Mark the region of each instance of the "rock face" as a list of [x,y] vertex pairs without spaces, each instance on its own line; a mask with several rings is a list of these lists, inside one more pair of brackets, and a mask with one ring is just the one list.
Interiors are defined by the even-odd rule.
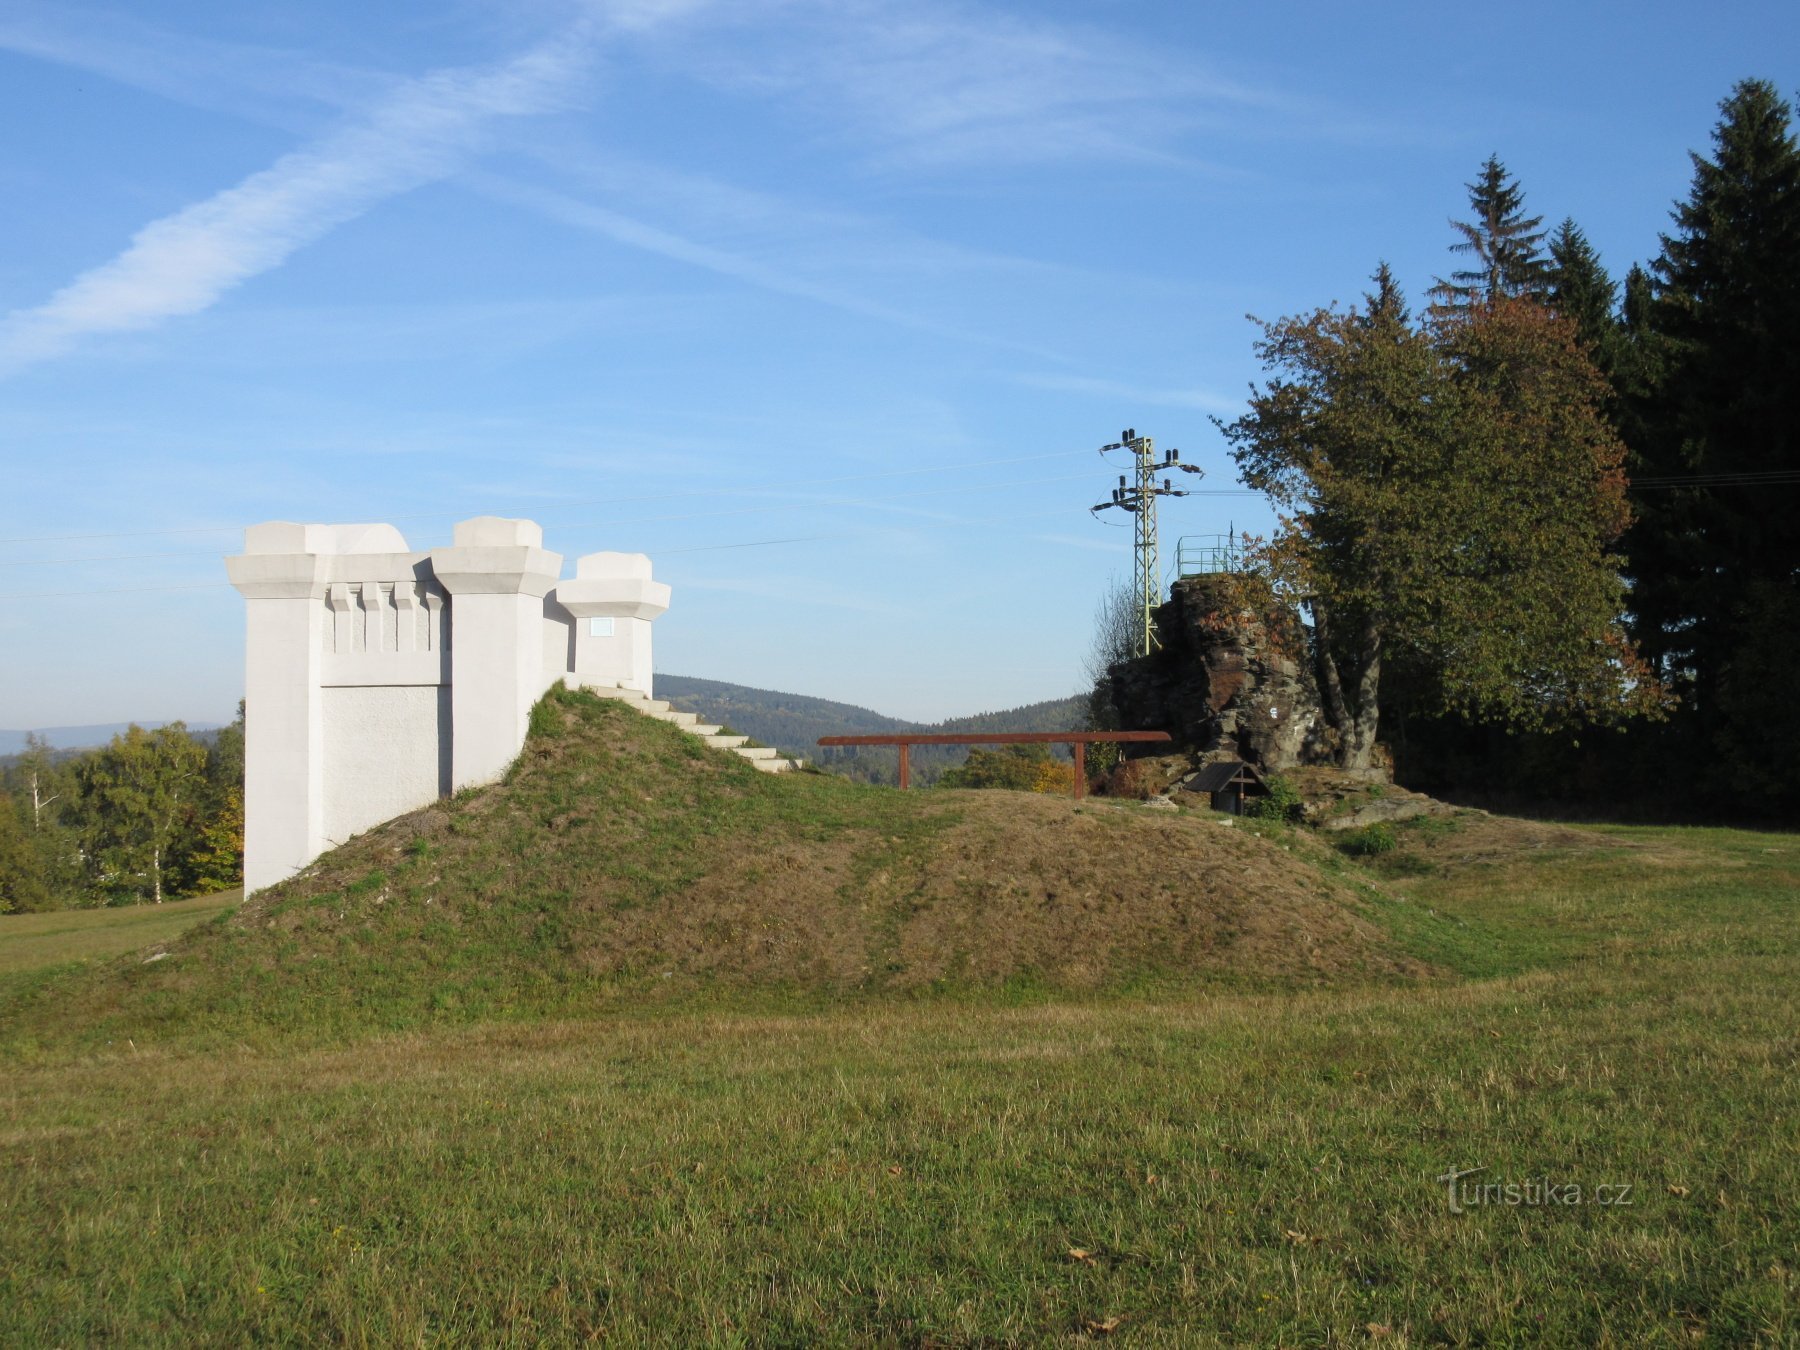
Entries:
[[1397,823],[1417,817],[1474,813],[1376,779],[1365,773],[1350,774],[1337,769],[1315,768],[1293,774],[1294,785],[1304,799],[1304,822],[1327,832],[1348,831],[1383,822]]
[[1197,761],[1232,756],[1270,773],[1330,761],[1330,740],[1307,657],[1306,634],[1296,614],[1259,615],[1241,610],[1231,600],[1229,578],[1207,574],[1178,580],[1156,615],[1162,650],[1110,668],[1112,699],[1125,729],[1163,729]]

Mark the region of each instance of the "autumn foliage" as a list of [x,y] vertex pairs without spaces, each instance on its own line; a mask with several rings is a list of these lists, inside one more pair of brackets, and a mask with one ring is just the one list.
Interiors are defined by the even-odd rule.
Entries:
[[1659,708],[1663,693],[1624,635],[1622,560],[1610,550],[1631,520],[1625,497],[1624,448],[1603,413],[1608,388],[1577,339],[1574,326],[1534,298],[1499,296],[1427,323],[1415,323],[1385,267],[1362,306],[1324,309],[1266,324],[1256,350],[1273,378],[1253,394],[1249,413],[1221,428],[1248,483],[1269,493],[1282,514],[1279,532],[1253,550],[1261,585],[1307,607],[1321,699],[1346,767],[1366,767],[1373,758],[1384,669],[1402,668],[1417,699],[1436,710],[1532,728],[1615,720]]

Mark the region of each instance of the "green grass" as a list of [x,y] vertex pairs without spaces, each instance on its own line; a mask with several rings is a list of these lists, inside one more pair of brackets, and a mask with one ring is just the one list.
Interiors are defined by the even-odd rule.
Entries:
[[99,910],[65,910],[38,914],[10,915],[0,919],[0,980],[22,973],[106,959],[159,944],[177,936],[199,922],[229,910],[241,901],[241,892],[233,891],[155,905]]
[[[1271,826],[1265,847],[1313,859],[1394,941],[1444,972],[1425,984],[1358,980],[1253,995],[1200,979],[1147,997],[1003,985],[942,998],[877,996],[720,1007],[707,987],[569,1016],[481,1017],[382,1034],[342,1031],[322,973],[312,1033],[239,1044],[191,1018],[177,1037],[45,1043],[0,1075],[0,1343],[713,1344],[1022,1345],[1103,1339],[1129,1345],[1787,1345],[1799,1342],[1800,1042],[1800,836],[1685,830],[1536,831],[1473,819],[1399,830],[1412,873],[1347,859],[1305,833]],[[1581,1186],[1584,1204],[1448,1207],[1442,1174],[1477,1166],[1481,1181]],[[318,911],[394,890],[415,856],[401,843],[397,866],[332,882]],[[755,805],[778,830],[854,830],[869,817],[817,816],[819,798]],[[466,913],[439,933],[446,993],[481,975],[453,964]],[[873,875],[908,853],[898,831],[858,861]],[[362,981],[379,959],[317,944]],[[1630,1187],[1627,1204],[1596,1204],[1599,1186]],[[14,1027],[44,1016],[35,999],[10,1015]]]

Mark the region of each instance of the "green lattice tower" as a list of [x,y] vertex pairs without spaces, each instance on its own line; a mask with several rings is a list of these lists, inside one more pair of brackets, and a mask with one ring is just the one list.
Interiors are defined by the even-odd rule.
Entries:
[[1152,437],[1142,436],[1128,442],[1135,461],[1135,488],[1137,507],[1134,517],[1135,592],[1139,619],[1135,655],[1143,656],[1160,647],[1152,615],[1160,602],[1160,574],[1157,510],[1156,465],[1153,458],[1154,446]]
[[1153,439],[1127,428],[1120,441],[1100,448],[1101,455],[1120,450],[1130,451],[1134,462],[1130,483],[1123,473],[1110,501],[1091,508],[1094,513],[1116,507],[1133,515],[1134,549],[1134,595],[1138,618],[1134,643],[1134,655],[1142,657],[1161,647],[1154,625],[1154,612],[1160,601],[1160,564],[1156,498],[1163,496],[1186,496],[1186,491],[1174,489],[1168,477],[1158,484],[1156,475],[1160,471],[1173,469],[1189,473],[1203,473],[1197,466],[1181,463],[1178,450],[1167,451],[1161,460],[1156,459]]

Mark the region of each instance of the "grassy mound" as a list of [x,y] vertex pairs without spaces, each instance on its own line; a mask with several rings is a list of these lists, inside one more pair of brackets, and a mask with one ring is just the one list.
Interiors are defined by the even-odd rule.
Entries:
[[1196,815],[1000,792],[899,793],[818,775],[771,775],[614,702],[557,690],[535,709],[531,736],[508,780],[392,821],[324,856],[299,876],[154,951],[38,983],[7,1015],[12,1041],[141,1045],[177,1035],[245,1039],[270,1031],[333,1038],[430,1024],[668,1004],[673,1000],[814,1001],[877,993],[1129,989],[1197,978],[1257,989],[1423,973],[1362,916],[1354,889],[1275,843]]

